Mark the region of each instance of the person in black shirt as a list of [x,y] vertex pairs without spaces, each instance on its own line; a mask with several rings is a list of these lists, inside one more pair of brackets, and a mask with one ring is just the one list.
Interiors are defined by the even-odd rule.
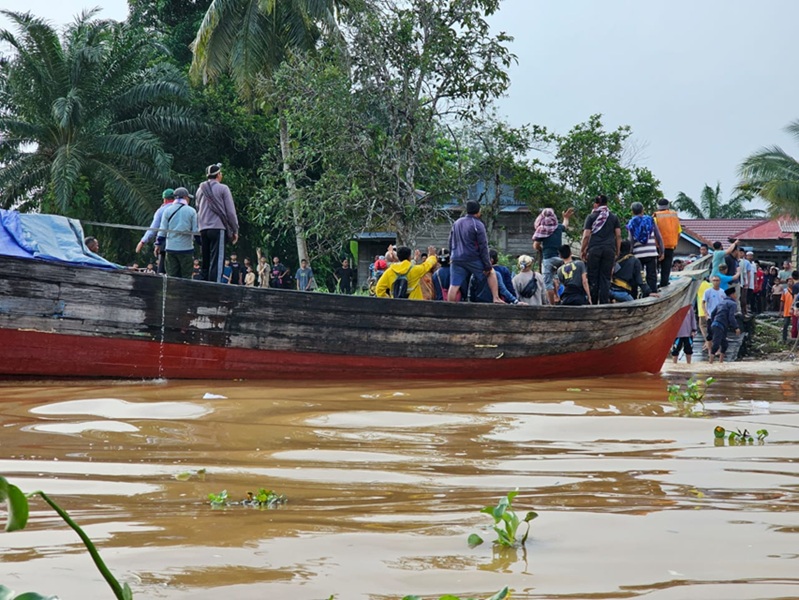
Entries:
[[618,302],[632,301],[637,297],[638,289],[642,291],[644,297],[649,296],[651,291],[649,286],[642,276],[643,268],[640,261],[632,252],[631,248],[632,244],[629,240],[622,240],[620,247],[620,257],[614,268],[610,291],[611,297]]
[[586,218],[581,247],[581,256],[586,263],[588,279],[593,304],[610,303],[610,282],[616,258],[619,254],[621,241],[621,228],[619,218],[607,208],[608,198],[604,195],[595,196],[593,212]]
[[348,259],[344,259],[340,267],[335,270],[334,275],[340,293],[345,294],[352,294],[352,286],[354,278],[354,270],[350,268]]
[[243,270],[242,265],[238,262],[237,258],[237,254],[231,252],[230,259],[230,264],[231,272],[230,279],[229,283],[236,285],[243,285]]

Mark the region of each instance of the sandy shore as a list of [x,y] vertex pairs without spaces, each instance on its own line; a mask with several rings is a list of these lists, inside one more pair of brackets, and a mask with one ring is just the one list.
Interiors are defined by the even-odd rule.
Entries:
[[671,373],[689,374],[694,373],[704,375],[749,375],[756,374],[773,375],[788,374],[795,375],[799,374],[799,359],[793,358],[784,360],[748,360],[733,362],[718,363],[696,362],[688,364],[683,361],[675,364],[669,359],[663,365],[662,372],[666,374]]

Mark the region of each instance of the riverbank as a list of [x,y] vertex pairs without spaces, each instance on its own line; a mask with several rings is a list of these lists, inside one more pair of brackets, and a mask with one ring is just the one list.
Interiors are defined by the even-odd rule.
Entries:
[[756,374],[761,375],[799,375],[799,360],[795,356],[789,359],[786,355],[786,359],[765,359],[745,360],[721,363],[695,362],[688,364],[682,361],[674,365],[670,357],[663,365],[662,374],[698,374],[710,376],[735,374],[748,376]]

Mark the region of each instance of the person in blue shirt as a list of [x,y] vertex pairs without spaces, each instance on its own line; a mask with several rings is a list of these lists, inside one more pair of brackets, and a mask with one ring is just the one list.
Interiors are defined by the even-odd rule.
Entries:
[[452,227],[447,245],[450,251],[451,268],[450,273],[451,280],[447,298],[450,302],[457,302],[460,294],[467,292],[470,279],[477,279],[479,285],[483,278],[487,280],[492,297],[492,301],[496,303],[504,303],[499,296],[498,279],[492,267],[489,256],[487,234],[485,226],[480,219],[481,213],[481,207],[478,202],[471,200],[466,203],[466,215],[456,220]]
[[719,267],[723,264],[728,264],[728,271],[730,267],[728,263],[726,263],[726,259],[734,252],[738,244],[738,240],[731,242],[727,249],[724,250],[721,242],[717,241],[713,243],[713,251],[711,275],[719,274]]
[[439,301],[446,300],[446,298],[450,284],[450,257],[448,249],[442,249],[438,255],[438,261],[439,267],[432,276],[435,293],[435,299]]
[[719,271],[717,275],[720,280],[720,288],[722,291],[726,291],[731,283],[736,280],[740,278],[740,272],[737,272],[735,275],[731,276],[727,274],[728,268],[726,264],[719,265]]

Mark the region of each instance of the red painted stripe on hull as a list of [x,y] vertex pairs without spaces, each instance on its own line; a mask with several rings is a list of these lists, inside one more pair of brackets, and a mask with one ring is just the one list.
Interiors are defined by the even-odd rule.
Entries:
[[197,379],[279,379],[350,380],[381,379],[400,376],[405,379],[437,379],[441,380],[582,377],[660,371],[688,307],[680,310],[658,329],[642,337],[599,350],[520,358],[479,359],[473,360],[431,358],[427,359],[322,354],[170,344],[161,345],[155,342],[57,334],[32,331],[0,330],[0,352],[4,354],[0,371],[4,377],[29,376],[62,378],[85,377]]

